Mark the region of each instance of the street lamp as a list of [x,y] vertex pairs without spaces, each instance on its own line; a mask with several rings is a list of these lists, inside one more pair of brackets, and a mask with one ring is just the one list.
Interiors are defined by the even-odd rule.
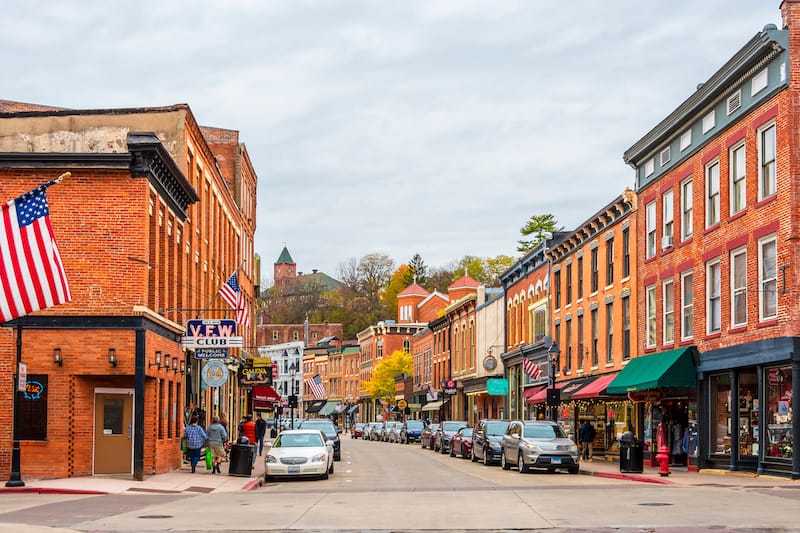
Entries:
[[298,361],[293,361],[290,366],[291,384],[291,393],[289,397],[289,406],[291,410],[291,428],[294,429],[294,414],[295,408],[298,404],[297,391],[297,385],[295,381],[295,373],[299,370],[298,365]]
[[557,423],[557,408],[560,402],[559,391],[556,387],[556,373],[560,355],[560,351],[556,343],[554,343],[548,348],[549,362],[549,388],[547,396],[547,405],[550,410],[551,420]]

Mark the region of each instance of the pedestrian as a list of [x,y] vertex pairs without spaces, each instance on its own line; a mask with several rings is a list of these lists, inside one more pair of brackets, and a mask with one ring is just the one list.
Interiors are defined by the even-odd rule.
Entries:
[[587,420],[583,420],[579,430],[579,439],[582,450],[582,458],[591,462],[593,461],[593,443],[596,436],[596,431],[592,424]]
[[184,436],[186,439],[187,453],[189,457],[191,465],[191,471],[193,474],[196,470],[196,466],[200,459],[201,450],[208,436],[204,429],[198,425],[198,417],[193,415],[190,420],[190,425],[186,426],[184,430]]
[[252,415],[247,415],[241,425],[241,435],[243,435],[248,439],[249,443],[254,444],[256,443],[256,433],[255,424]]
[[256,438],[258,442],[259,450],[258,455],[261,456],[263,451],[263,446],[268,424],[260,414],[255,421],[255,430]]
[[212,473],[221,473],[219,466],[225,456],[225,444],[229,438],[227,431],[220,421],[220,416],[212,416],[212,424],[207,427],[207,438],[206,445],[210,450],[212,458]]

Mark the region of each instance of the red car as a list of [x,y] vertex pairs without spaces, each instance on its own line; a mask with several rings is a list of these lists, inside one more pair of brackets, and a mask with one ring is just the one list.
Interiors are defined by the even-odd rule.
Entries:
[[465,459],[471,458],[472,446],[472,439],[473,427],[464,427],[454,434],[451,440],[450,451],[450,456],[454,457],[458,455]]
[[439,423],[433,423],[435,424],[430,424],[423,429],[420,440],[422,448],[429,448],[434,451],[435,434],[439,427]]
[[363,433],[365,424],[363,423],[356,423],[351,426],[351,438],[363,438]]

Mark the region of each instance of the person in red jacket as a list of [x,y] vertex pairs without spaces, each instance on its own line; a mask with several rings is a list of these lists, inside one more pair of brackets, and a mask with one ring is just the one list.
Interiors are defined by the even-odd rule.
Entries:
[[256,433],[255,424],[252,415],[247,415],[245,420],[241,426],[241,434],[247,437],[250,444],[256,444]]

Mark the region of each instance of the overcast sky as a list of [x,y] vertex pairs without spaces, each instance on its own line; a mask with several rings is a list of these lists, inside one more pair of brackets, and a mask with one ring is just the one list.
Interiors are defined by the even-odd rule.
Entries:
[[768,23],[780,24],[779,0],[637,0],[509,1],[497,0],[297,1],[190,1],[86,2],[41,0],[4,2],[0,19],[1,99],[75,108],[139,107],[188,103],[200,124],[239,130],[259,177],[256,251],[263,258],[264,286],[271,284],[272,266],[285,242],[301,272],[316,268],[334,276],[340,263],[373,252],[387,253],[400,265],[419,252],[428,266],[443,266],[467,254],[485,257],[515,253],[520,228],[532,214],[551,213],[568,229],[573,229],[634,183],[634,171],[622,162],[623,152],[672,111]]

